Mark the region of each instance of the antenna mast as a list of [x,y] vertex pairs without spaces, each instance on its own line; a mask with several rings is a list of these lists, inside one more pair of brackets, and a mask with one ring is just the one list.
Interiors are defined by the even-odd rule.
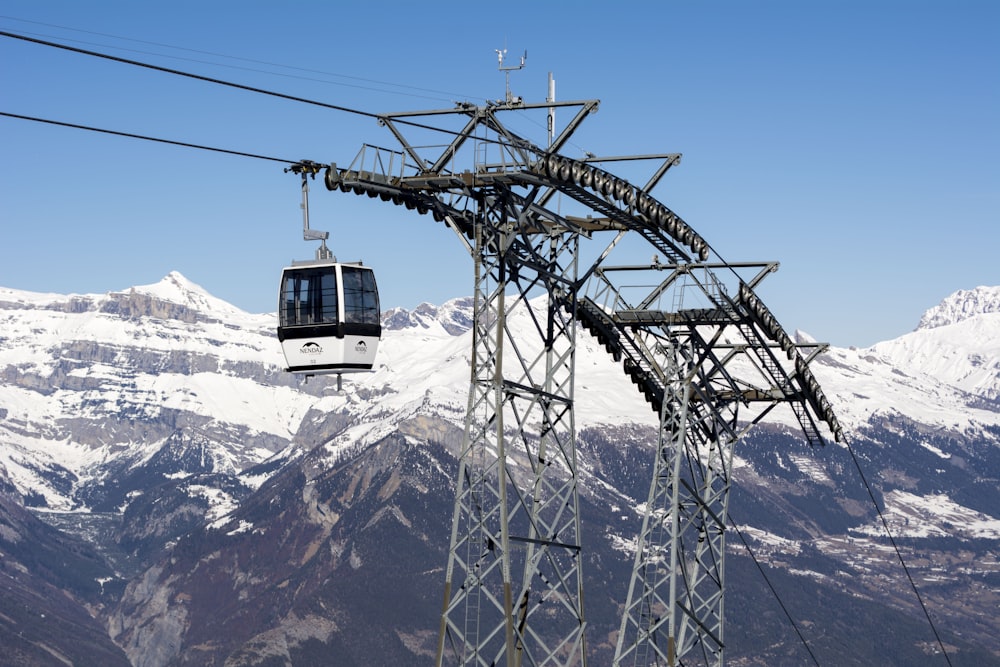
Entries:
[[494,49],[498,56],[498,69],[505,73],[506,95],[504,102],[507,106],[517,106],[523,103],[522,97],[512,95],[510,87],[510,72],[519,70],[524,68],[527,55],[526,49],[520,59],[520,63],[515,66],[504,66],[504,59],[507,52],[506,48],[502,49]]
[[[549,106],[547,116],[548,143],[551,147],[554,137],[555,115],[555,106]],[[548,93],[546,101],[552,105],[555,101],[555,82],[552,73],[548,72]]]

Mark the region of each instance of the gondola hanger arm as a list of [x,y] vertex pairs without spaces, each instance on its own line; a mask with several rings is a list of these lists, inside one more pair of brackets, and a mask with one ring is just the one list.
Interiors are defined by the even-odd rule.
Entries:
[[285,173],[290,172],[301,175],[302,200],[300,205],[303,212],[303,239],[307,241],[316,240],[320,241],[321,245],[316,252],[316,260],[332,259],[332,253],[326,245],[326,241],[329,237],[329,232],[310,229],[308,198],[308,180],[314,176],[327,166],[310,160],[302,160],[284,169]]

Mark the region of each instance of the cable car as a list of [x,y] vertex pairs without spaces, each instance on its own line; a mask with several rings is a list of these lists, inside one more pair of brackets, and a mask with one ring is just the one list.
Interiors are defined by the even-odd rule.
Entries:
[[278,336],[289,371],[308,375],[370,371],[373,367],[381,335],[378,292],[373,269],[358,263],[340,263],[331,258],[296,262],[283,270],[280,283]]

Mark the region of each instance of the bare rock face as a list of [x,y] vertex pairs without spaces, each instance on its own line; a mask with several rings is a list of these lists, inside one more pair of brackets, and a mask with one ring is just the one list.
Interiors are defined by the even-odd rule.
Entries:
[[130,583],[116,613],[109,618],[109,635],[125,651],[134,667],[159,667],[167,664],[179,654],[183,644],[183,638],[189,627],[187,610],[184,603],[189,599],[185,594],[175,592],[171,584],[175,578],[164,574],[164,567],[154,566]]
[[102,619],[119,597],[124,584],[92,545],[43,523],[23,507],[21,500],[4,470],[0,468],[0,609],[0,663],[15,666],[66,664],[87,664],[126,667],[129,663],[124,653],[110,640],[104,629]]
[[[341,665],[412,664],[414,637],[431,637],[435,606],[441,602],[430,590],[440,585],[442,540],[447,531],[436,511],[447,512],[448,479],[438,471],[435,457],[444,453],[440,446],[423,445],[394,434],[364,451],[343,456],[321,447],[288,464],[231,513],[204,528],[188,533],[158,562],[132,581],[110,621],[111,635],[138,666],[215,664],[256,665],[276,657],[294,664],[332,663]],[[400,634],[370,632],[375,617],[391,619]],[[416,565],[422,574],[399,578]],[[437,510],[429,515],[424,509],[430,501]]]

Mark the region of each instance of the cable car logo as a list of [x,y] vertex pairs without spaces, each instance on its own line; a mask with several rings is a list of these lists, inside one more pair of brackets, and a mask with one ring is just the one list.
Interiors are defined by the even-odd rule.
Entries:
[[301,346],[300,353],[307,355],[318,355],[322,354],[323,350],[321,346],[317,343],[310,341]]
[[359,340],[356,344],[354,348],[357,353],[361,354],[367,354],[367,346],[364,340]]

